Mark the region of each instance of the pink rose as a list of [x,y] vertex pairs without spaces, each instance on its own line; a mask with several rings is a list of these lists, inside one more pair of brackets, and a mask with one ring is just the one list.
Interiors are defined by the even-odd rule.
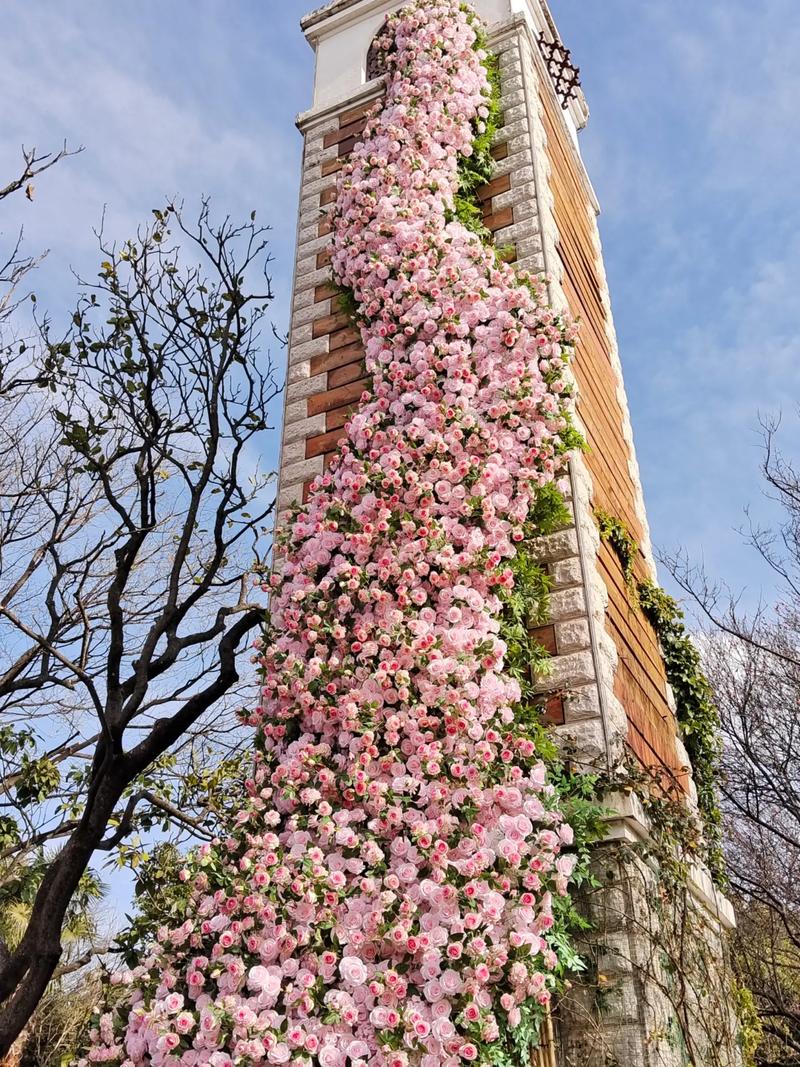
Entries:
[[269,968],[258,964],[249,970],[246,984],[257,993],[262,993],[269,997],[276,997],[280,991],[281,983],[280,971],[274,967]]
[[187,1034],[193,1030],[195,1026],[195,1017],[189,1012],[181,1012],[177,1017],[175,1021],[175,1026],[180,1034]]
[[349,985],[358,986],[362,985],[367,981],[368,973],[366,966],[360,958],[351,956],[347,956],[342,958],[339,964],[339,971],[344,981]]
[[181,994],[175,993],[170,993],[165,1000],[165,1005],[167,1010],[170,1014],[174,1014],[178,1012],[183,1008],[184,1002],[184,998]]
[[344,1054],[337,1048],[333,1045],[326,1044],[319,1051],[318,1056],[320,1067],[343,1067],[345,1060]]

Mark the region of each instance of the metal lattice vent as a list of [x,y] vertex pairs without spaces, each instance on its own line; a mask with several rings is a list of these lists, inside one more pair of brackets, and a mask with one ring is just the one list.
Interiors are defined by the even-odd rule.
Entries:
[[548,41],[543,32],[539,39],[539,45],[563,109],[567,108],[571,99],[577,98],[577,91],[581,84],[580,77],[580,69],[571,62],[571,51],[564,46],[560,41]]

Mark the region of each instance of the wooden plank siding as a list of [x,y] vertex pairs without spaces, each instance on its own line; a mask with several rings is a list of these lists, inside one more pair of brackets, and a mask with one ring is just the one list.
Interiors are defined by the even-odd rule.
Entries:
[[[562,288],[572,315],[581,322],[574,367],[578,388],[578,411],[587,436],[590,450],[586,458],[593,484],[593,504],[624,522],[636,539],[641,542],[643,532],[637,513],[637,491],[631,473],[629,447],[623,431],[624,414],[618,393],[618,375],[613,361],[594,234],[593,210],[571,139],[550,88],[543,85],[541,92],[559,256],[563,271]],[[649,623],[632,603],[619,560],[607,545],[603,545],[597,563],[608,593],[606,626],[616,646],[618,661],[614,689],[629,718],[628,745],[641,764],[667,774],[686,788],[688,775],[678,759],[675,746],[676,726],[666,695],[666,675],[656,636]],[[642,578],[647,574],[641,556],[636,562],[636,574]]]

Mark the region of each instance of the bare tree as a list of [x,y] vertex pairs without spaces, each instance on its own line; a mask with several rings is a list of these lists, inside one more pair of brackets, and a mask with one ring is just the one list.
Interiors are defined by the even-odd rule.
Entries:
[[[19,228],[12,245],[5,251],[0,251],[0,350],[10,346],[9,338],[4,335],[14,314],[22,300],[31,294],[24,292],[24,284],[27,278],[47,253],[43,252],[37,256],[30,256],[23,253],[23,229]],[[59,151],[54,153],[39,153],[35,148],[29,149],[22,147],[22,165],[15,178],[0,188],[0,202],[23,190],[30,201],[34,196],[33,179],[69,156],[80,153],[83,149],[70,150],[65,143]],[[8,372],[18,369],[20,364],[15,360],[3,359],[0,363],[0,393],[32,383],[26,377],[16,378]]]
[[800,1063],[800,472],[776,449],[777,422],[764,422],[764,474],[768,496],[781,507],[782,520],[776,528],[750,527],[745,537],[777,579],[780,591],[777,603],[747,610],[740,599],[679,558],[667,561],[673,573],[709,625],[704,660],[719,708],[724,742],[721,788],[730,883],[738,905],[736,961],[743,980],[755,996],[765,1036],[756,1060],[763,1067],[798,1067]]
[[273,504],[272,477],[258,462],[278,386],[260,337],[272,291],[267,271],[266,231],[255,224],[214,223],[205,202],[195,223],[187,224],[180,208],[170,204],[131,240],[118,247],[99,235],[102,260],[97,280],[86,283],[67,332],[57,337],[48,321],[39,321],[39,357],[34,366],[18,368],[29,352],[5,348],[6,386],[0,390],[0,832],[0,860],[12,861],[50,850],[24,933],[15,946],[0,941],[0,1056],[27,1023],[60,963],[62,926],[71,901],[95,854],[121,848],[132,833],[156,820],[174,821],[201,835],[209,824],[154,784],[154,775],[174,762],[176,748],[190,738],[196,771],[204,724],[238,683],[240,653],[263,619],[257,588]]

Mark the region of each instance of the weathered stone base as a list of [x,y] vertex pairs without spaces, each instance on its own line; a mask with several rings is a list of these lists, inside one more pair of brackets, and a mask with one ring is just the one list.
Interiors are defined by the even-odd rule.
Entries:
[[733,989],[734,978],[729,964],[728,935],[732,918],[729,903],[713,890],[704,872],[693,872],[683,883],[661,867],[649,850],[645,838],[631,832],[629,820],[616,836],[598,847],[592,870],[599,885],[582,892],[581,909],[592,926],[581,947],[588,966],[585,974],[558,1006],[559,1067],[741,1067]]

